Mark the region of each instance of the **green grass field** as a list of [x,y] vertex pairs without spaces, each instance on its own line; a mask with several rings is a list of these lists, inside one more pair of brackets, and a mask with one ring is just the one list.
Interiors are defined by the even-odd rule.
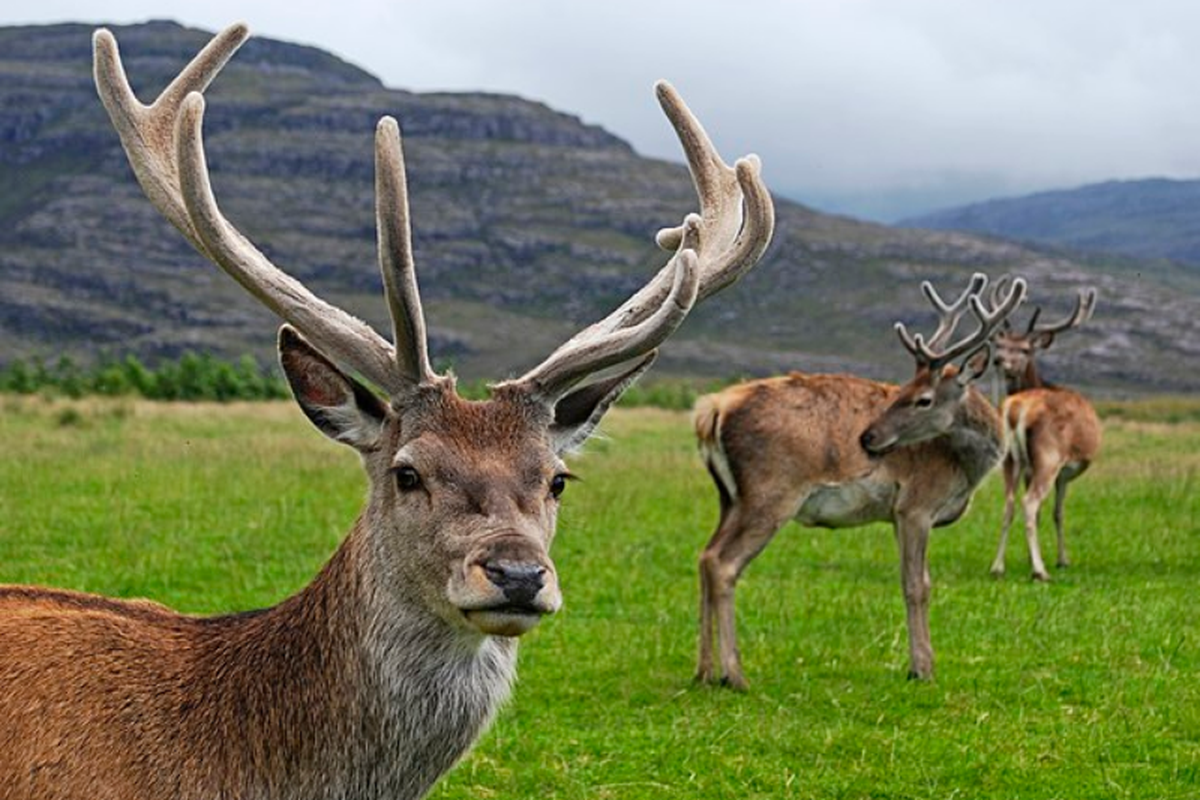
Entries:
[[[583,480],[569,486],[554,550],[567,605],[523,642],[519,686],[492,730],[431,796],[440,798],[1200,798],[1200,403],[1158,407],[1108,407],[1103,458],[1073,489],[1066,516],[1074,566],[1047,585],[1030,583],[1022,533],[1014,531],[1006,580],[988,576],[1000,516],[1001,488],[993,475],[962,522],[932,534],[933,634],[939,676],[930,684],[908,682],[904,614],[892,535],[884,526],[834,532],[787,527],[748,570],[739,590],[741,646],[751,689],[745,694],[693,685],[697,595],[695,561],[717,517],[715,493],[694,452],[685,413],[619,409],[606,424],[607,435],[571,464]],[[0,420],[0,581],[50,584],[128,597],[147,596],[188,612],[220,612],[271,604],[302,585],[330,554],[356,514],[365,490],[354,453],[324,440],[291,404],[172,406],[127,401],[62,403],[6,398]],[[1052,534],[1043,533],[1044,553],[1053,564]]]

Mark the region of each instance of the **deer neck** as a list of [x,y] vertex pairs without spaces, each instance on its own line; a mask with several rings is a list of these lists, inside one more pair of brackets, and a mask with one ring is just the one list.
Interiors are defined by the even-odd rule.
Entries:
[[998,462],[1002,453],[1002,431],[999,417],[993,406],[985,397],[972,387],[968,389],[966,399],[959,405],[954,425],[947,436],[951,447],[971,486],[977,485]]
[[1049,386],[1042,378],[1036,366],[1034,359],[1030,356],[1022,372],[1008,377],[1006,382],[1008,394],[1012,394],[1030,389],[1041,388]]
[[[216,639],[222,658],[212,658],[207,684],[227,700],[222,726],[235,726],[239,735],[207,737],[198,741],[237,740],[244,751],[228,750],[229,775],[240,776],[248,796],[280,786],[283,797],[419,798],[464,754],[507,697],[515,676],[516,640],[465,633],[400,595],[386,590],[366,544],[365,524],[362,519],[311,584],[273,609],[225,619],[237,631]],[[244,753],[245,742],[256,742],[260,752]]]

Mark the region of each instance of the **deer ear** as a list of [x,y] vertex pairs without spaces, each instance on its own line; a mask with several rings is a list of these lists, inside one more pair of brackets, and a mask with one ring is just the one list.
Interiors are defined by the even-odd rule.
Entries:
[[1030,345],[1035,349],[1039,349],[1044,350],[1049,348],[1053,343],[1055,339],[1055,332],[1051,331],[1044,331],[1036,334],[1030,339]]
[[961,385],[965,386],[984,376],[992,360],[993,350],[992,342],[988,341],[981,347],[976,350],[965,359],[956,378]]
[[558,455],[578,449],[589,438],[612,403],[652,365],[657,356],[657,351],[652,351],[630,369],[591,383],[566,395],[554,405],[554,421],[550,428],[553,448]]
[[289,324],[280,328],[278,345],[281,364],[298,404],[315,426],[331,439],[348,444],[361,451],[377,444],[387,413],[387,405],[362,384],[348,377],[306,341]]

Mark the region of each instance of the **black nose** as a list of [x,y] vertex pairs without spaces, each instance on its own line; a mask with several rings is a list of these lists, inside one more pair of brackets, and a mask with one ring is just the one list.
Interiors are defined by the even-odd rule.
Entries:
[[497,560],[484,563],[483,568],[489,580],[498,588],[502,590],[507,600],[515,605],[530,605],[545,584],[546,568],[540,564],[528,562],[517,562],[506,560]]

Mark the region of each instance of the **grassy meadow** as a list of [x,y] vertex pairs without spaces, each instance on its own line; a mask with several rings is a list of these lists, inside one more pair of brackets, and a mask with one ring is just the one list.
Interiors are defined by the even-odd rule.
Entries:
[[[906,682],[907,645],[894,542],[887,526],[831,532],[788,526],[745,574],[738,597],[741,644],[749,693],[693,685],[697,595],[694,563],[717,518],[715,493],[696,456],[685,413],[618,409],[605,424],[606,435],[571,463],[583,480],[568,487],[554,551],[567,605],[522,643],[520,681],[509,705],[470,756],[432,792],[436,798],[1195,798],[1200,788],[1200,404],[1106,405],[1106,441],[1100,462],[1074,486],[1066,513],[1073,565],[1045,585],[1029,582],[1023,534],[1014,529],[1005,580],[987,575],[1000,519],[1001,486],[993,474],[962,522],[934,532],[930,552],[934,589],[931,621],[938,673],[933,683]],[[301,586],[332,552],[360,506],[365,486],[354,454],[320,436],[291,404],[171,405],[119,400],[47,401],[0,397],[0,581],[41,583],[127,597],[146,596],[190,613],[231,611],[271,604]],[[1041,539],[1048,564],[1054,557],[1048,505]]]

